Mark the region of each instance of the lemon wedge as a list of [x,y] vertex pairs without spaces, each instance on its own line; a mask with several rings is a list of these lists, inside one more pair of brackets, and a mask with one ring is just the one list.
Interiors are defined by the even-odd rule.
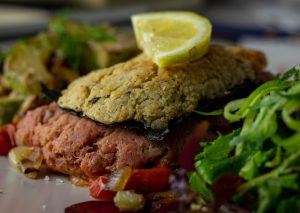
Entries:
[[161,67],[165,67],[174,64],[197,59],[201,57],[207,52],[209,45],[211,36],[212,26],[208,19],[192,12],[175,11],[173,12],[156,12],[136,14],[131,17],[132,22],[136,39],[139,46],[147,55],[151,57],[154,62]]

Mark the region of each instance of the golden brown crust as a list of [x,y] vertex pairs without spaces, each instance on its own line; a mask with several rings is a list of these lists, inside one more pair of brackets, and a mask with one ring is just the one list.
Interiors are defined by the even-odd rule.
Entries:
[[232,45],[227,47],[228,50],[233,53],[247,59],[250,63],[255,72],[259,72],[264,70],[267,65],[267,61],[266,57],[264,53],[260,51],[255,51],[250,49],[244,48],[237,46]]
[[260,65],[255,65],[256,61],[253,59],[258,52],[248,50],[250,55],[255,55],[249,58],[247,54],[239,54],[236,50],[217,45],[211,45],[207,54],[199,60],[175,65],[171,67],[161,69],[143,55],[124,63],[118,64],[110,68],[96,71],[78,79],[69,85],[58,102],[61,107],[83,112],[85,116],[105,124],[134,120],[144,123],[145,127],[155,129],[162,129],[167,128],[169,121],[184,114],[188,113],[194,110],[202,99],[211,99],[222,96],[225,91],[243,83],[247,79],[254,79],[254,69],[261,69],[265,66],[263,62],[256,62]]

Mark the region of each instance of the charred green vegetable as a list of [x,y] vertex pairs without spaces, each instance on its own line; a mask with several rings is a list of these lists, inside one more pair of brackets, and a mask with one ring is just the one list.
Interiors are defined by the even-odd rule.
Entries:
[[[58,90],[64,89],[68,84],[81,75],[89,72],[92,70],[102,68],[129,59],[137,54],[137,48],[135,43],[134,36],[123,31],[119,31],[109,26],[66,21],[65,19],[59,18],[50,22],[48,32],[41,33],[34,37],[23,39],[18,42],[10,48],[4,53],[0,52],[0,97],[4,98],[6,103],[6,98],[11,97],[20,97],[24,100],[34,96],[41,97],[42,93],[41,83],[48,88]],[[3,103],[0,101],[0,115],[6,115],[1,117],[0,125],[4,122],[8,122],[19,105],[13,101],[13,106],[7,114],[2,108]],[[36,106],[42,103],[36,103]]]
[[52,50],[52,46],[46,34],[40,34],[39,36],[29,40],[24,41],[20,41],[14,46],[10,49],[8,53],[4,62],[4,82],[5,86],[14,91],[24,95],[35,94],[39,94],[41,90],[40,85],[42,83],[50,86],[48,87],[53,87],[54,81],[53,77],[47,69],[46,64],[50,56]]
[[23,101],[23,99],[21,98],[16,98],[0,97],[0,126],[7,123],[11,122],[12,119],[15,113],[17,112]]
[[[221,136],[213,142],[207,143],[203,143],[204,150],[197,156],[195,165],[196,171],[190,175],[190,183],[193,189],[208,199],[211,199],[211,194],[217,195],[215,187],[220,180],[228,179],[228,173],[233,177],[238,177],[242,178],[244,183],[240,184],[233,195],[228,198],[233,202],[244,207],[249,196],[258,197],[257,201],[250,207],[248,206],[249,210],[261,213],[266,212],[300,212],[300,118],[300,66],[296,66],[284,75],[266,83],[257,88],[248,98],[233,101],[226,105],[224,109],[224,116],[229,122],[243,121],[242,128],[237,130],[226,136]],[[234,184],[233,180],[228,184]]]
[[128,59],[137,54],[136,44],[132,34],[122,31],[122,32],[107,25],[102,25],[102,26],[83,23],[76,23],[68,21],[64,19],[54,19],[50,24],[50,30],[56,37],[59,53],[64,60],[76,71],[89,71],[98,68],[103,68]]

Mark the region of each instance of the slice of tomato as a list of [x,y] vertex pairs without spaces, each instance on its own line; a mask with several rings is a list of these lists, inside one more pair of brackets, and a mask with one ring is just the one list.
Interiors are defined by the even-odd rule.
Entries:
[[125,190],[133,190],[138,193],[144,194],[154,192],[158,192],[165,191],[169,189],[169,178],[172,172],[172,170],[166,167],[154,167],[156,168],[144,169],[137,169],[133,171],[126,185]]
[[96,178],[91,178],[89,181],[89,185],[90,195],[95,198],[102,201],[112,201],[116,193],[116,192],[106,190],[105,187],[105,186],[108,181],[108,177],[106,176],[100,176]]
[[16,145],[15,140],[15,135],[16,129],[15,125],[11,124],[8,124],[1,127],[0,128],[0,155],[7,155],[10,150],[11,149]]

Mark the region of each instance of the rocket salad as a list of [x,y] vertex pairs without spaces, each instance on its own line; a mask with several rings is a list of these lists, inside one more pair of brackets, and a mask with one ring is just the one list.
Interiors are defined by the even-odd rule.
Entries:
[[193,190],[201,195],[204,201],[209,202],[213,200],[216,204],[229,203],[233,203],[248,210],[261,213],[266,212],[275,212],[279,213],[300,211],[300,158],[300,66],[297,65],[282,76],[277,78],[262,85],[250,94],[247,98],[232,101],[224,107],[224,117],[230,122],[242,122],[241,128],[234,130],[231,134],[224,136],[220,135],[214,142],[201,143],[203,150],[196,156],[195,163],[195,169],[197,170],[189,175],[189,183]]

